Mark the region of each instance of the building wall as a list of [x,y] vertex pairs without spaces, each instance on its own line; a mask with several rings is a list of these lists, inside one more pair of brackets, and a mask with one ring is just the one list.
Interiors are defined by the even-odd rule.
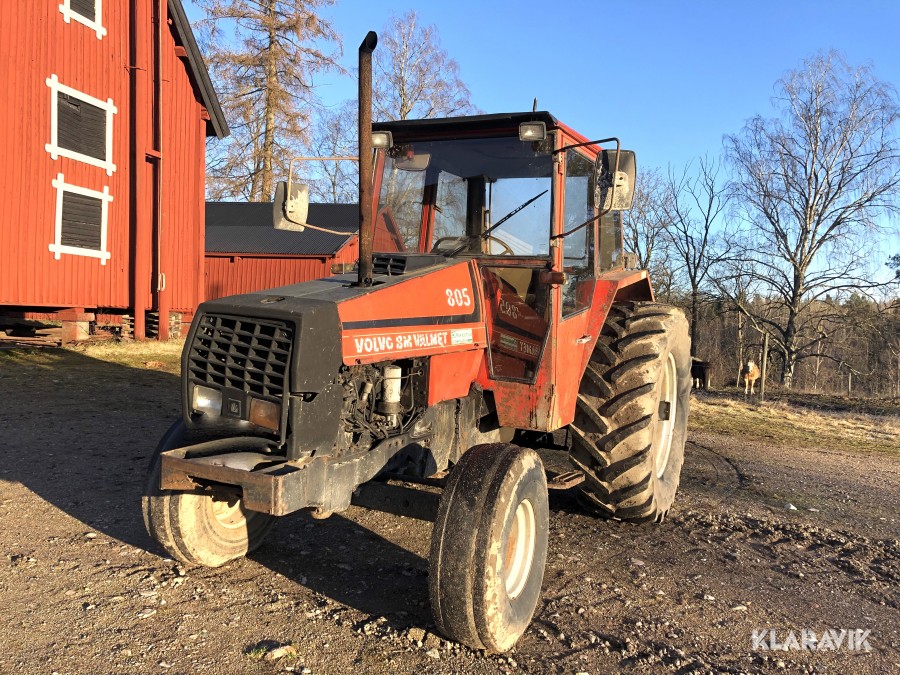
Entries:
[[[36,2],[0,2],[0,82],[4,82],[6,105],[0,107],[0,148],[4,149],[0,170],[3,198],[0,202],[0,306],[41,307],[129,308],[133,305],[131,276],[135,251],[134,214],[154,209],[151,162],[131,167],[133,138],[141,160],[152,147],[154,117],[152,107],[153,25],[150,18],[155,3],[145,0],[102,2],[102,25],[106,32],[99,40],[94,30],[74,20],[67,24],[59,8],[65,0]],[[184,65],[175,53],[175,39],[170,30],[163,30],[163,105],[161,162],[163,179],[162,209],[164,246],[176,251],[163,264],[172,310],[192,310],[201,299],[203,248],[203,180],[206,127],[201,118],[202,108]],[[54,76],[62,84],[102,101],[111,99],[116,111],[112,116],[112,172],[62,155],[54,160],[45,147],[50,141],[52,92],[46,81]],[[58,194],[52,183],[62,173],[65,183],[111,194],[107,219],[107,260],[62,252],[59,257],[49,248],[55,239]],[[143,93],[148,107],[136,118],[144,123],[133,129],[131,78],[131,8],[139,15],[136,61],[147,68],[139,72],[146,77]],[[132,172],[142,170],[146,183],[138,202],[132,202]],[[156,285],[154,268],[144,305],[151,308]],[[153,256],[153,240],[140,244]]]
[[[77,22],[66,23],[55,2],[17,3],[0,3],[0,75],[11,104],[0,107],[0,144],[4,158],[0,168],[3,197],[0,204],[0,304],[77,306],[86,299],[88,289],[94,304],[101,306],[126,306],[128,301],[128,287],[120,282],[129,272],[128,197],[128,164],[127,121],[129,117],[127,64],[128,40],[127,3],[105,3],[102,21],[108,33],[100,40],[91,29]],[[118,111],[113,117],[113,160],[117,170],[110,176],[103,170],[63,156],[54,161],[44,147],[50,140],[51,91],[46,82],[54,74],[61,83],[102,100],[112,99]],[[63,254],[58,261],[48,247],[55,239],[56,192],[51,183],[61,172],[67,182],[101,192],[106,185],[114,200],[109,204],[107,249],[111,256],[104,266],[99,259]]]
[[317,257],[305,256],[252,256],[237,254],[214,254],[210,253],[206,255],[206,299],[214,299],[231,295],[255,292],[271,288],[332,276],[332,266],[338,264],[352,265],[358,257],[358,247],[357,238],[355,237],[334,255]]
[[205,171],[206,123],[201,117],[201,107],[196,98],[185,64],[176,56],[174,37],[167,31],[162,53],[164,57],[163,106],[163,156],[162,165],[164,192],[163,217],[164,272],[172,310],[192,312],[205,298],[203,288],[205,245]]

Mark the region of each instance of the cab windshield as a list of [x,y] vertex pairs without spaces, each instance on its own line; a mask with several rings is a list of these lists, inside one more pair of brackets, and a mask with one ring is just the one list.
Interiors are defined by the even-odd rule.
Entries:
[[516,137],[462,140],[418,141],[396,144],[385,153],[376,226],[375,250],[389,252],[432,252],[463,255],[548,256],[551,219],[553,160],[547,145],[521,141]]

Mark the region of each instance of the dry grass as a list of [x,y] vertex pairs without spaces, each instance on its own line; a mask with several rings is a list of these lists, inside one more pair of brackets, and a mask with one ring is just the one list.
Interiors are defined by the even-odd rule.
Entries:
[[749,402],[724,394],[703,394],[692,398],[690,429],[708,431],[775,444],[812,448],[829,445],[862,452],[886,452],[900,456],[900,407],[893,405],[878,406],[881,414],[860,411],[856,406],[850,405],[844,410],[818,407],[815,395],[800,399],[759,402]]
[[69,348],[74,351],[95,359],[119,364],[134,368],[157,370],[178,375],[180,371],[180,361],[184,340],[178,339],[165,342],[151,341],[142,342],[124,341],[111,341],[79,345]]
[[16,349],[6,349],[0,350],[0,375],[2,375],[5,367],[17,366],[21,366],[25,365],[41,369],[51,369],[58,363],[58,359],[55,355],[55,350],[47,349],[18,348]]
[[[0,350],[0,390],[16,391],[18,387],[27,383],[39,382],[48,387],[56,389],[74,387],[73,391],[93,393],[102,390],[112,378],[127,378],[131,381],[155,386],[178,377],[180,373],[180,357],[183,340],[177,340],[166,343],[150,342],[116,342],[88,343],[68,348],[17,348]],[[122,367],[142,371],[128,375]]]

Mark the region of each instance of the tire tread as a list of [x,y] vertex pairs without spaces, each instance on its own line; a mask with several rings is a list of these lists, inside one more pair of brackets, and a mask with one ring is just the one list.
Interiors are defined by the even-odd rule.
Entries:
[[586,478],[580,489],[579,500],[589,510],[600,515],[635,522],[661,521],[671,503],[661,503],[655,487],[651,432],[653,427],[656,380],[663,365],[661,357],[670,341],[687,340],[686,320],[675,308],[657,303],[628,302],[614,304],[604,324],[581,383],[577,397],[575,419],[570,426],[572,442],[570,461]]

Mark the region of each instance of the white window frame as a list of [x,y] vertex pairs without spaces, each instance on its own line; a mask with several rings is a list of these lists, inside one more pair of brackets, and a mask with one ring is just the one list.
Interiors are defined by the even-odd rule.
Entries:
[[63,15],[65,22],[69,24],[73,20],[86,26],[95,32],[97,39],[101,39],[107,34],[107,30],[102,24],[102,0],[95,0],[95,18],[93,21],[82,15],[71,8],[70,0],[65,0],[58,6],[59,10]]
[[[108,215],[108,207],[113,198],[109,193],[109,187],[105,185],[102,192],[66,183],[63,174],[59,173],[51,183],[56,190],[55,238],[53,243],[49,244],[49,250],[55,254],[54,258],[58,261],[63,253],[67,254],[98,258],[104,266],[111,256],[107,249]],[[101,200],[101,224],[100,249],[96,250],[62,245],[61,241],[62,231],[63,198],[65,192],[83,195]]]
[[[111,98],[103,101],[60,83],[56,74],[52,74],[45,82],[51,91],[51,141],[44,147],[54,161],[63,156],[104,169],[109,177],[115,172],[117,167],[112,161],[113,145],[113,115],[117,114],[117,108]],[[105,110],[106,114],[106,159],[102,160],[67,149],[58,146],[58,109],[59,101],[58,97],[60,93],[68,95]]]

